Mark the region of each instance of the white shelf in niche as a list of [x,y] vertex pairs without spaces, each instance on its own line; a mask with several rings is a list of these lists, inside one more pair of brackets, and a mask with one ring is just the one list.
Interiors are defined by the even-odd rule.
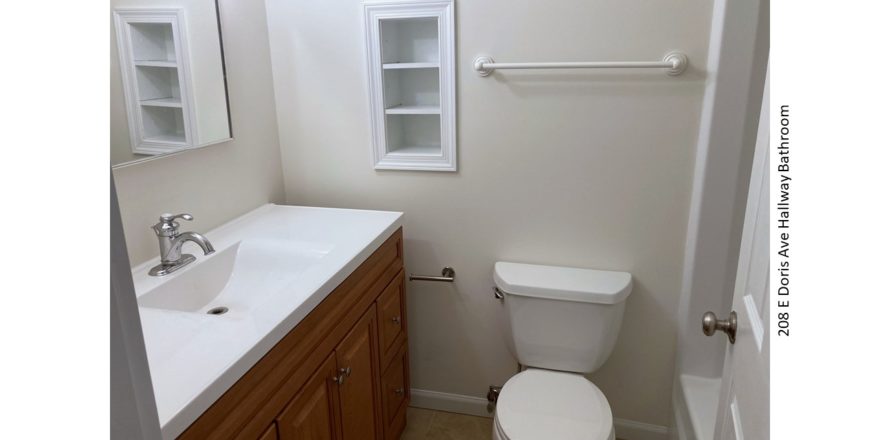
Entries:
[[179,97],[167,97],[165,98],[158,98],[140,101],[140,105],[145,106],[168,107],[182,108],[182,103]]
[[181,134],[169,134],[165,134],[147,137],[145,137],[145,140],[158,143],[167,144],[186,145],[185,135]]
[[[413,14],[397,17],[391,17],[381,20],[379,24],[382,52],[382,62],[395,64],[400,63],[431,63],[439,65],[440,58],[439,51],[439,29],[437,16],[420,16]],[[414,6],[417,2],[405,2],[410,4],[404,7]]]
[[389,152],[389,155],[401,157],[413,156],[417,157],[422,156],[440,156],[441,152],[440,149],[440,145],[415,145],[411,146],[403,146]]
[[435,69],[439,68],[439,64],[435,62],[409,62],[405,63],[387,63],[383,64],[383,69],[389,70],[400,69]]
[[143,120],[143,138],[150,142],[172,143],[177,145],[186,143],[186,131],[182,109],[173,107],[154,107],[148,106],[141,109]]
[[416,158],[421,155],[430,157],[435,160],[442,156],[441,133],[440,127],[441,119],[439,114],[393,114],[386,117],[386,123],[387,155],[399,158],[403,156],[409,159]]
[[171,23],[167,21],[156,21],[147,20],[143,21],[130,22],[130,40],[132,47],[132,52],[134,59],[141,60],[172,60],[176,59],[175,41],[173,27]]
[[456,171],[455,130],[455,78],[454,5],[452,0],[364,0],[372,130],[372,140],[374,168],[398,170]]
[[177,67],[177,61],[159,60],[137,60],[133,62],[135,66],[144,67],[154,67],[173,68]]
[[434,114],[438,115],[441,113],[439,105],[398,105],[385,109],[386,114]]

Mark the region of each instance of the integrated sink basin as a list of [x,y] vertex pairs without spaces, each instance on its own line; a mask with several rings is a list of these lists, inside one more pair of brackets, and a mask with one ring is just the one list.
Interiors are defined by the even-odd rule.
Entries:
[[273,205],[269,203],[216,229],[202,233],[214,244],[215,253],[204,257],[193,243],[184,244],[183,252],[196,254],[196,261],[166,276],[149,276],[149,269],[158,263],[158,257],[137,266],[132,271],[151,376],[163,438],[176,438],[236,382],[402,225],[402,213]]
[[139,306],[144,307],[216,315],[246,313],[262,302],[266,296],[282,291],[309,269],[315,266],[332,249],[332,245],[279,240],[254,239],[239,241],[221,251],[208,256],[173,274],[167,275],[168,279],[142,294],[138,299]]

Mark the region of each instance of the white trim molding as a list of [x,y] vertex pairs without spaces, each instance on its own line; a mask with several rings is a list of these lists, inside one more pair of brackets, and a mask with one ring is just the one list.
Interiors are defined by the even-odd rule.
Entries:
[[[494,417],[494,413],[489,412],[486,398],[419,389],[411,389],[411,399],[410,406],[420,408],[470,415],[490,418]],[[664,426],[656,425],[619,418],[614,418],[615,436],[629,440],[668,440],[668,429]]]

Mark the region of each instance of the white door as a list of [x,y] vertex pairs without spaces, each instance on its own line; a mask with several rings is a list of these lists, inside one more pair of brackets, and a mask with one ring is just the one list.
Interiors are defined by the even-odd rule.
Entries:
[[[769,143],[768,112],[769,96],[766,79],[764,93],[742,236],[734,296],[731,309],[737,313],[737,330],[734,343],[728,345],[726,356],[714,438],[721,440],[760,440],[769,438],[769,376],[770,372],[769,321],[770,308],[769,281],[770,255],[769,242],[769,177],[768,155]],[[728,319],[727,315],[718,319]]]

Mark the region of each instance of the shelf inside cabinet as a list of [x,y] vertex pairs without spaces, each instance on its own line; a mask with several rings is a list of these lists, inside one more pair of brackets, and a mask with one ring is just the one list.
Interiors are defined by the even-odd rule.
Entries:
[[439,105],[396,105],[385,110],[385,113],[390,115],[393,114],[433,114],[440,115],[440,109]]
[[439,64],[435,62],[411,62],[407,63],[387,63],[383,64],[383,69],[387,70],[402,69],[435,69],[439,68]]
[[173,60],[135,60],[134,63],[136,66],[145,67],[154,67],[173,68],[177,68],[177,62]]
[[398,107],[439,107],[440,99],[439,70],[430,69],[428,70],[390,70],[384,72],[384,107],[388,109]]
[[140,101],[140,105],[145,106],[168,107],[182,108],[182,103],[180,97],[167,97],[165,98],[158,98]]
[[142,106],[141,110],[143,121],[143,139],[147,141],[167,143],[186,143],[186,134],[182,108],[151,106]]
[[172,23],[167,22],[162,23],[130,23],[130,28],[132,56],[136,64],[142,62],[155,62],[176,63],[176,56],[174,35]]
[[386,116],[388,154],[427,155],[441,155],[441,132],[440,127],[441,119],[439,114],[390,114]]
[[393,150],[389,151],[389,156],[435,156],[439,157],[442,155],[441,146],[438,144],[434,145],[422,145],[400,146]]
[[382,57],[383,64],[417,63],[439,63],[439,50],[438,21],[437,17],[406,17],[408,18],[381,19]]
[[145,66],[137,66],[136,71],[138,94],[141,102],[157,99],[168,98],[175,98],[180,101],[180,90],[178,70],[161,67]]
[[144,141],[156,143],[167,144],[173,144],[186,145],[186,139],[184,134],[171,133],[173,134],[162,134],[146,137],[145,136]]

